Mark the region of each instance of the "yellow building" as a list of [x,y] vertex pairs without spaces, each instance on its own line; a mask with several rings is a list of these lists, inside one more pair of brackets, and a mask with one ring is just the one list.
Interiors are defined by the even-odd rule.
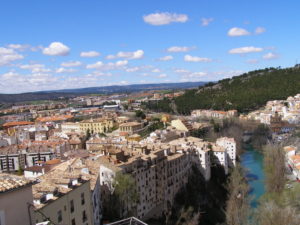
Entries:
[[126,123],[120,124],[119,126],[121,135],[124,134],[130,135],[134,134],[138,132],[143,128],[143,124],[138,122],[128,122]]
[[125,138],[129,141],[137,141],[138,142],[142,140],[141,136],[138,134],[134,134]]
[[161,122],[165,123],[169,123],[170,121],[170,115],[166,114],[163,114],[161,117]]
[[92,133],[105,133],[107,132],[114,127],[114,120],[112,119],[103,118],[99,118],[97,119],[93,119],[85,120],[80,122],[80,130],[85,133],[89,130],[91,134]]
[[188,121],[178,119],[176,120],[172,120],[171,122],[171,126],[176,128],[177,130],[182,131],[188,132],[192,130],[192,126],[191,125],[186,122]]

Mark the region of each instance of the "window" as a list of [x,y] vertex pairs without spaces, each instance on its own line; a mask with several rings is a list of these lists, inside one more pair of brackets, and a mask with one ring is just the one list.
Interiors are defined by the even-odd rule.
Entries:
[[71,224],[72,225],[76,225],[76,223],[75,219],[76,218],[72,219]]
[[70,210],[72,214],[74,211],[74,200],[71,200],[70,203]]
[[59,224],[62,220],[62,212],[60,209],[57,213],[57,218]]
[[81,193],[81,204],[84,205],[85,204],[84,193]]
[[87,217],[85,209],[82,213],[82,222],[85,223],[83,222],[87,221]]
[[97,199],[95,194],[94,196],[94,202],[95,208],[97,205]]

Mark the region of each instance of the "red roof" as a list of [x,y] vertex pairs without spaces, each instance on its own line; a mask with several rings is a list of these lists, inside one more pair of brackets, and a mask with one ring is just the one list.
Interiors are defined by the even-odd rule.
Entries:
[[73,116],[71,115],[58,115],[60,116],[55,116],[45,117],[37,118],[36,121],[41,122],[45,122],[60,121],[67,120],[73,118]]
[[61,163],[61,160],[59,159],[51,159],[53,160],[49,160],[44,163],[47,165],[52,165]]
[[3,123],[3,127],[10,127],[19,126],[30,125],[34,124],[33,122],[25,121],[15,121],[13,122],[8,122],[4,124]]

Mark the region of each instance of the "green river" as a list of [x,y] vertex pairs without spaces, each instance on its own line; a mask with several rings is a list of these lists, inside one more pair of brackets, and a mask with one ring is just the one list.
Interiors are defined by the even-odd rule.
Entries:
[[263,162],[263,157],[261,153],[250,147],[248,147],[242,155],[241,158],[241,162],[242,166],[246,169],[247,174],[245,175],[247,176],[250,187],[250,193],[252,201],[251,200],[251,205],[254,209],[257,206],[258,200],[265,192],[264,184],[264,180],[265,176],[264,177]]

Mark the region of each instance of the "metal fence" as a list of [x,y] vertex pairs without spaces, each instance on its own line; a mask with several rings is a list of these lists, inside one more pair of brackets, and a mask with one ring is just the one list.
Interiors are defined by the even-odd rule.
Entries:
[[147,224],[134,217],[130,217],[130,218],[125,219],[111,223],[105,225],[147,225]]

